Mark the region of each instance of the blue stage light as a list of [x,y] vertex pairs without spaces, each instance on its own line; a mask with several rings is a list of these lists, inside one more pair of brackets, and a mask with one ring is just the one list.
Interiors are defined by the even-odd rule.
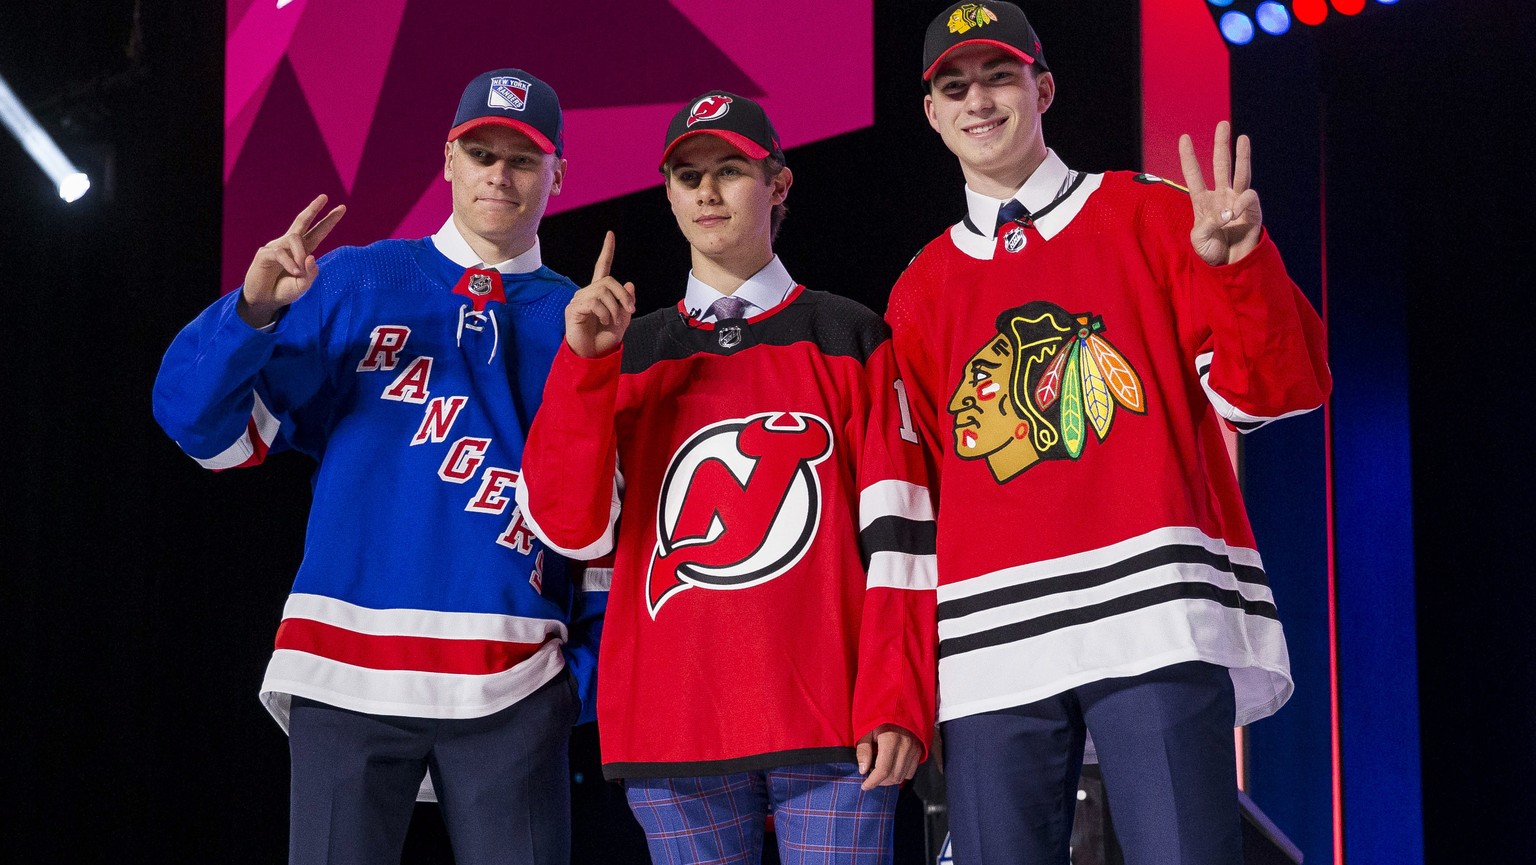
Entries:
[[1235,11],[1230,11],[1223,14],[1220,19],[1219,26],[1221,33],[1228,42],[1235,45],[1246,45],[1254,38],[1254,27],[1252,19],[1245,14]]
[[1386,5],[1392,5],[1398,2],[1398,0],[1377,0],[1377,2]]
[[1226,7],[1231,5],[1234,0],[1207,0],[1212,5],[1218,7]]
[[1283,4],[1274,0],[1265,0],[1256,8],[1255,17],[1259,28],[1271,35],[1278,36],[1287,32],[1291,25],[1291,19],[1289,13]]

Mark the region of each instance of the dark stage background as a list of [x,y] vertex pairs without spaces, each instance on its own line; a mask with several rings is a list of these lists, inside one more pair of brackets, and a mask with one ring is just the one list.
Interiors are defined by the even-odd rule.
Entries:
[[[0,856],[11,862],[276,862],[286,851],[286,748],[281,733],[254,697],[303,540],[308,464],[286,455],[253,472],[206,473],[180,453],[150,419],[149,390],[162,351],[176,331],[219,292],[223,4],[76,0],[55,5],[0,8],[0,73],[97,185],[83,201],[65,206],[11,138],[0,138],[0,279],[5,287],[4,332],[20,386],[5,403],[4,558],[6,795]],[[1255,173],[1283,249],[1318,249],[1315,214],[1279,211],[1317,200],[1319,150],[1326,154],[1330,293],[1350,299],[1349,327],[1332,331],[1336,373],[1350,380],[1353,417],[1403,413],[1403,391],[1369,389],[1378,365],[1406,382],[1408,440],[1388,442],[1411,453],[1412,496],[1396,503],[1411,520],[1416,578],[1425,861],[1525,861],[1536,756],[1530,619],[1536,596],[1528,552],[1536,475],[1529,449],[1531,355],[1522,336],[1533,311],[1526,226],[1533,29],[1525,3],[1403,0],[1394,8],[1285,37],[1284,45],[1240,54],[1233,68],[1234,115],[1261,119]],[[779,251],[799,280],[883,308],[889,286],[914,251],[961,214],[960,171],[922,118],[916,76],[922,28],[939,3],[875,3],[876,125],[788,153],[797,176]],[[1137,2],[1028,2],[1060,84],[1046,139],[1075,168],[1135,168],[1139,158]],[[638,283],[646,310],[676,300],[688,260],[659,188],[549,218],[542,233],[547,262],[583,282],[605,228],[619,232],[618,276]],[[638,838],[615,788],[598,780],[591,728],[577,731],[576,849],[579,862],[638,862]],[[407,855],[410,862],[449,861],[428,811]],[[917,812],[908,800],[901,856],[913,862],[922,845]],[[1358,424],[1355,448],[1370,441],[1370,423]]]

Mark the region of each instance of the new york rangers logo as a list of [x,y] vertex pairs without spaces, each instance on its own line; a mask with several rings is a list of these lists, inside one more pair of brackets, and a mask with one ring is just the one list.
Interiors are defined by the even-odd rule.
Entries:
[[689,128],[697,122],[717,120],[728,113],[730,104],[733,100],[729,96],[719,95],[712,95],[699,100],[692,108],[686,124]]
[[531,83],[515,77],[492,77],[488,97],[488,107],[503,108],[520,111],[525,109]]
[[647,574],[647,602],[652,619],[669,599],[689,587],[719,590],[745,589],[772,580],[789,570],[805,553],[816,534],[822,512],[821,489],[815,466],[830,455],[834,443],[828,421],[809,413],[771,412],[715,423],[696,432],[675,453],[664,477],[657,511],[657,543]]

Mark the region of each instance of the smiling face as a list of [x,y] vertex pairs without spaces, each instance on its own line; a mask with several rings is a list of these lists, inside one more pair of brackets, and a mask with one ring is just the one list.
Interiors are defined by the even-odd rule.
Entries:
[[1040,120],[1054,98],[1054,78],[1048,71],[1037,76],[1014,55],[994,46],[979,44],[961,47],[946,57],[931,79],[929,94],[923,98],[927,119],[959,161],[967,183],[974,191],[997,198],[1011,197],[1046,156]]
[[489,124],[477,127],[445,145],[444,177],[452,183],[453,212],[456,225],[474,251],[488,263],[498,263],[527,251],[533,244],[550,195],[560,192],[566,165],[565,160],[545,153],[523,133],[507,127]]
[[692,247],[695,273],[713,264],[737,271],[745,268],[747,277],[772,258],[771,210],[786,199],[792,176],[787,167],[771,178],[766,178],[762,161],[748,159],[739,149],[715,135],[696,135],[681,142],[672,153],[666,168],[666,193],[678,226]]

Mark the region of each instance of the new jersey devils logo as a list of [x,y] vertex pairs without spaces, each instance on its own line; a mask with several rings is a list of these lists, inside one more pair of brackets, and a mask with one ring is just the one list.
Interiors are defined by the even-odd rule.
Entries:
[[711,95],[700,100],[691,108],[686,124],[689,128],[697,122],[717,120],[729,111],[729,105],[733,101],[730,97],[722,95]]
[[804,555],[816,533],[822,510],[820,483],[814,467],[830,455],[833,445],[830,424],[815,415],[797,412],[770,412],[713,424],[696,432],[676,451],[663,480],[657,515],[657,543],[647,575],[647,601],[653,619],[666,601],[689,586],[720,590],[742,589],[760,584],[785,573]]

